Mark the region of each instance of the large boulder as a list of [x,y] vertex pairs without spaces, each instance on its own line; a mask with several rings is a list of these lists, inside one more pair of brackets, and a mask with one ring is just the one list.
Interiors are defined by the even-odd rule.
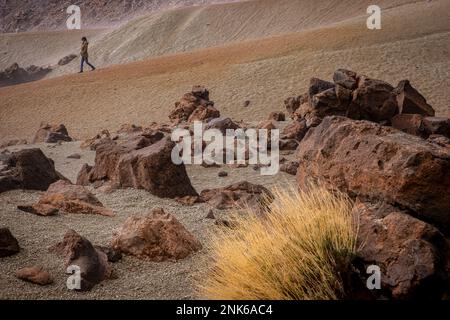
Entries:
[[389,121],[398,111],[397,101],[393,92],[393,86],[388,83],[381,80],[372,79],[361,75],[358,86],[353,93],[353,97],[349,112],[348,113],[349,117],[377,122],[385,121]]
[[303,120],[295,120],[293,121],[285,127],[281,133],[280,139],[294,139],[298,141],[301,141],[304,137],[309,129],[306,124],[306,120],[302,119]]
[[117,143],[113,141],[98,146],[96,152],[95,166],[92,168],[84,167],[78,178],[79,182],[83,184],[100,182],[101,183],[107,182],[119,188],[131,188],[144,189],[157,196],[165,198],[172,198],[198,195],[192,186],[186,171],[184,164],[176,165],[172,162],[171,156],[172,150],[176,144],[170,140],[170,137],[165,137],[157,142],[142,136],[139,136],[125,142]]
[[81,281],[81,286],[80,291],[87,291],[93,288],[97,284],[111,277],[112,273],[112,269],[108,261],[107,255],[101,251],[94,248],[90,241],[80,235],[73,230],[68,230],[64,236],[63,241],[50,248],[50,251],[54,252],[64,257],[64,264],[65,268],[72,266],[76,266],[80,269]]
[[15,254],[19,252],[20,248],[17,240],[12,234],[8,228],[0,228],[0,258],[10,256]]
[[10,154],[2,167],[0,164],[0,193],[6,191],[14,189],[23,189],[40,190],[45,191],[52,183],[65,178],[55,170],[54,162],[45,156],[43,152],[37,148],[32,149],[26,149]]
[[201,198],[215,208],[221,210],[249,207],[256,212],[260,212],[273,201],[273,195],[269,190],[262,186],[253,184],[246,181],[243,181],[223,188],[211,189],[206,189],[201,192]]
[[112,247],[126,254],[132,255],[139,258],[159,262],[169,260],[176,260],[183,259],[202,248],[200,243],[173,215],[166,213],[161,208],[157,208],[150,213],[144,216],[134,216],[127,219],[121,229],[114,237],[112,241]]
[[446,264],[448,257],[448,246],[445,238],[436,228],[407,214],[403,211],[382,203],[367,203],[358,201],[352,212],[359,218],[358,248],[359,247],[358,255],[363,261],[366,267],[370,265],[375,265],[381,268],[381,293],[393,299],[441,299],[444,292],[448,287],[448,275],[446,271]]
[[424,97],[414,88],[413,88],[408,80],[402,80],[394,90],[396,98],[398,104],[399,112],[403,114],[420,114],[424,116],[435,116],[435,112],[433,108],[429,105]]
[[64,141],[69,142],[73,139],[70,137],[66,128],[63,124],[56,125],[52,125],[44,123],[42,123],[40,127],[36,133],[33,139],[32,143],[43,143],[41,142],[50,143],[56,143],[60,141]]
[[18,206],[20,210],[44,216],[53,215],[60,211],[65,213],[82,214],[96,214],[106,216],[112,216],[114,215],[112,211],[105,208],[101,202],[90,192],[84,187],[80,185],[74,185],[67,181],[61,180],[51,185],[50,185],[46,193],[40,198],[36,204],[29,206]]
[[341,117],[327,117],[318,127],[311,129],[299,145],[297,159],[300,163],[297,175],[297,179],[301,187],[307,185],[309,179],[321,180],[332,188],[337,188],[353,196],[358,196],[370,199],[378,199],[407,208],[426,221],[430,221],[446,232],[450,231],[450,197],[442,196],[450,193],[450,150],[437,144],[428,142],[418,137],[412,136],[392,128],[383,126],[367,121],[356,121]]
[[194,86],[191,92],[187,93],[183,96],[181,100],[175,103],[175,109],[169,114],[169,118],[174,124],[178,124],[182,122],[186,122],[203,121],[208,120],[212,118],[216,118],[220,117],[220,113],[214,106],[214,102],[209,100],[209,91],[205,87],[199,86]]

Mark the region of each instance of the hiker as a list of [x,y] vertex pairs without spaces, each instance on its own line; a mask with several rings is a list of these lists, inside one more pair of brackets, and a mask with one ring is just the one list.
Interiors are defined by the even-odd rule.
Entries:
[[88,46],[89,44],[86,37],[84,37],[82,38],[81,55],[81,65],[80,72],[78,73],[83,73],[84,62],[86,62],[92,69],[92,71],[96,70],[96,69],[93,65],[89,63],[88,58]]

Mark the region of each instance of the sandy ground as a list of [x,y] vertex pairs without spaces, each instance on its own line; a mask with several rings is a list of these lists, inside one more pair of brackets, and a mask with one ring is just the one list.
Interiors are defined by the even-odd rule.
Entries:
[[[159,206],[176,216],[179,221],[205,245],[208,241],[210,235],[218,228],[213,221],[205,218],[210,208],[207,204],[200,204],[188,207],[169,199],[160,199],[142,190],[126,189],[107,194],[92,191],[106,207],[113,209],[116,214],[113,218],[89,215],[63,214],[52,217],[41,217],[19,211],[17,205],[35,202],[42,192],[16,190],[0,194],[0,227],[8,227],[18,240],[22,251],[14,256],[0,259],[0,299],[194,299],[198,297],[195,288],[199,280],[199,273],[207,266],[208,258],[205,249],[181,261],[157,263],[143,261],[133,257],[126,256],[118,263],[112,265],[117,279],[104,281],[88,293],[77,293],[69,291],[65,284],[67,279],[61,258],[48,252],[48,248],[61,240],[68,229],[73,229],[89,239],[93,244],[108,245],[114,231],[120,227],[127,217],[146,213]],[[187,169],[194,186],[199,192],[206,188],[215,188],[244,180],[265,185],[267,187],[292,183],[295,178],[284,173],[269,177],[262,176],[251,167],[238,169],[228,167],[207,169],[202,167],[192,166]],[[58,171],[73,181],[84,162],[93,164],[96,152],[79,150],[79,141],[58,146],[42,144],[7,148],[11,151],[33,147],[40,147],[47,156],[54,160]],[[15,278],[15,270],[29,265],[40,265],[54,277],[54,282],[51,286],[42,287],[21,281]],[[217,173],[222,170],[228,171],[229,176],[225,178],[218,178]],[[79,160],[66,158],[73,153],[79,153],[83,157]],[[226,218],[228,213],[215,210],[216,217]]]
[[[116,129],[121,123],[128,122],[144,125],[152,121],[164,122],[176,101],[195,84],[203,84],[211,90],[211,96],[222,114],[240,120],[263,120],[271,111],[284,109],[283,102],[287,97],[304,93],[310,78],[314,76],[329,79],[336,68],[349,68],[372,77],[383,79],[394,84],[403,79],[410,79],[413,85],[423,93],[441,116],[450,116],[450,22],[446,13],[450,11],[450,1],[438,0],[396,7],[386,11],[383,16],[383,30],[371,31],[366,28],[365,19],[360,17],[329,26],[288,35],[249,41],[190,52],[165,56],[119,66],[115,66],[81,75],[71,75],[0,89],[0,140],[19,138],[31,139],[41,121],[65,124],[73,136],[80,139],[90,137],[102,129]],[[252,101],[249,108],[241,107],[246,100]]]

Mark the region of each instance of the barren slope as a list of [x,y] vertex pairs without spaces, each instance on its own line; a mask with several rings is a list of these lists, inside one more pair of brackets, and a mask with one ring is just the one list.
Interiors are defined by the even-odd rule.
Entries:
[[[365,17],[352,19],[326,27],[317,28],[294,34],[238,43],[186,53],[165,56],[126,65],[117,66],[82,75],[71,75],[8,88],[0,89],[0,141],[16,137],[30,138],[41,121],[65,123],[76,138],[87,138],[103,128],[115,129],[124,122],[143,124],[153,121],[167,121],[167,116],[175,101],[194,84],[203,84],[211,89],[213,99],[223,114],[238,119],[257,120],[266,118],[269,112],[283,108],[283,101],[286,97],[303,92],[311,76],[330,78],[333,70],[341,67],[353,69],[362,73],[389,81],[394,84],[407,77],[425,95],[441,115],[450,116],[450,23],[446,13],[450,11],[450,3],[445,0],[422,2],[393,8],[384,12],[382,31],[371,31],[366,28]],[[250,108],[241,107],[245,100],[251,100]]]

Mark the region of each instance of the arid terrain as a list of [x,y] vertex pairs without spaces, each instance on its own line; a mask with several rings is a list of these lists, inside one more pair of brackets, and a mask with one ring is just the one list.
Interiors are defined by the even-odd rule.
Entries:
[[[421,1],[413,0],[381,0],[377,3],[382,9],[382,30],[369,30],[366,26],[368,0],[322,1],[284,0],[252,0],[215,4],[210,3],[227,1],[192,1],[179,8],[180,1],[172,1],[177,8],[145,7],[144,1],[129,17],[112,11],[103,22],[93,23],[100,14],[89,13],[89,29],[78,31],[63,31],[51,24],[23,25],[26,32],[0,34],[0,70],[16,62],[22,67],[33,65],[52,68],[42,80],[0,88],[0,144],[15,139],[29,142],[0,149],[4,154],[39,147],[55,164],[56,170],[75,184],[83,164],[95,165],[96,151],[80,147],[81,143],[104,130],[114,133],[124,124],[136,124],[145,128],[153,123],[167,123],[177,101],[195,85],[204,85],[221,116],[256,127],[260,121],[267,120],[271,112],[286,112],[285,99],[307,93],[312,77],[331,81],[336,69],[349,69],[374,79],[381,79],[395,86],[402,80],[408,79],[413,87],[424,96],[440,117],[450,117],[450,2],[446,0]],[[118,188],[111,191],[100,188],[92,182],[87,188],[116,216],[68,214],[44,217],[20,211],[16,206],[33,204],[43,195],[44,191],[18,189],[0,193],[0,227],[8,227],[19,242],[22,251],[12,256],[0,259],[0,299],[197,299],[196,282],[208,264],[206,248],[210,234],[221,228],[214,221],[228,218],[228,211],[214,210],[216,220],[205,218],[212,207],[209,203],[196,203],[189,207],[171,199],[163,199],[145,190]],[[67,229],[73,229],[96,245],[109,245],[112,237],[129,216],[146,214],[159,206],[173,215],[204,245],[202,249],[179,261],[149,262],[127,254],[113,266],[113,278],[100,283],[88,292],[78,293],[67,290],[62,259],[47,249],[61,241]],[[301,177],[281,172],[275,176],[263,176],[252,166],[242,168],[227,166],[207,168],[193,165],[187,166],[187,174],[196,192],[246,181],[269,188],[297,184]],[[41,123],[64,124],[74,141],[58,143],[32,143]],[[55,278],[53,284],[43,287],[18,280],[15,275],[17,269],[31,265],[41,266]],[[98,68],[78,75],[79,57],[64,66],[57,65],[60,59],[70,54],[78,54],[81,36],[88,37],[90,44],[90,61]],[[300,160],[290,149],[281,155],[288,160]],[[281,129],[293,121],[287,117],[286,121],[277,121]],[[439,182],[448,188],[449,172]],[[13,22],[1,27],[10,33]],[[401,203],[402,210],[409,207],[396,199],[392,205]],[[228,177],[218,177],[219,171],[227,171]],[[73,154],[80,154],[80,159],[67,158]]]

